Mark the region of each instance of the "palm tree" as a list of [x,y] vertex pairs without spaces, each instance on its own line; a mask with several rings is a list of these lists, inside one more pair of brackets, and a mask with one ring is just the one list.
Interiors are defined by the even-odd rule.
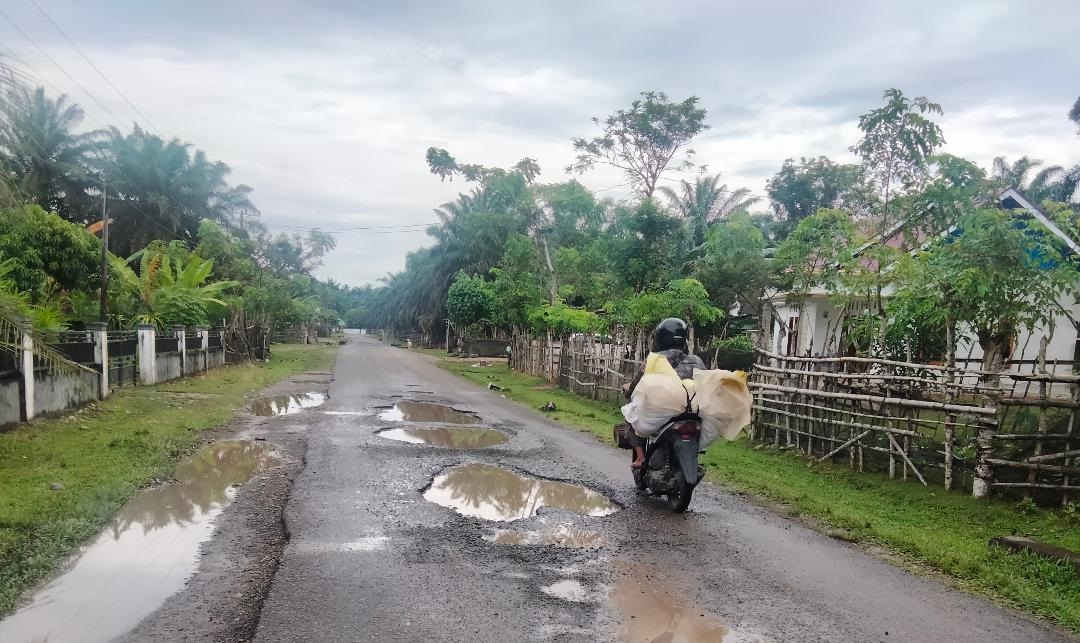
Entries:
[[26,201],[32,202],[69,220],[83,223],[97,215],[91,211],[87,189],[94,182],[88,169],[90,153],[100,148],[101,132],[73,133],[84,117],[83,111],[63,94],[54,100],[46,96],[42,87],[32,91],[17,87],[8,89],[8,99],[2,105],[3,114],[0,120],[0,159],[12,179],[15,190]]
[[992,164],[991,177],[1001,188],[1015,187],[1021,190],[1027,184],[1028,174],[1043,164],[1043,161],[1024,156],[1011,163],[1003,156],[994,157]]
[[[1001,188],[1013,187],[1024,193],[1032,202],[1039,203],[1048,200],[1066,203],[1072,203],[1080,183],[1080,164],[1068,169],[1059,165],[1043,166],[1043,162],[1025,156],[1010,164],[1004,156],[994,158],[991,177]],[[1035,169],[1039,169],[1029,180],[1028,175]]]
[[761,199],[751,196],[750,189],[742,188],[729,191],[728,186],[720,184],[721,174],[696,177],[693,184],[684,180],[680,181],[680,188],[678,192],[667,186],[660,187],[659,191],[667,197],[672,207],[691,225],[693,244],[695,249],[704,244],[707,230],[712,223],[725,218],[734,212],[743,211]]

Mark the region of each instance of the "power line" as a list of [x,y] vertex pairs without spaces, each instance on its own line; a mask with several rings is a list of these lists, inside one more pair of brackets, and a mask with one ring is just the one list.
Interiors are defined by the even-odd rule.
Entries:
[[417,229],[422,230],[433,225],[438,225],[438,221],[431,223],[403,224],[398,225],[376,226],[357,226],[333,228],[326,228],[318,226],[304,226],[288,224],[283,224],[265,223],[269,227],[291,230],[318,230],[324,232],[372,231],[385,231],[389,232],[400,231],[413,231],[409,229]]
[[87,89],[77,80],[61,65],[53,58],[32,38],[20,27],[12,19],[7,13],[0,9],[0,16],[2,16],[32,45],[45,57],[51,62],[72,82],[78,87],[111,117],[115,121],[122,124],[123,120],[119,118],[110,110],[92,93]]
[[99,75],[128,106],[138,115],[160,136],[164,137],[158,128],[129,100],[89,58],[60,27],[45,11],[35,0],[31,0],[32,3],[38,10],[48,21]]
[[[28,69],[32,74],[45,83],[55,91],[57,95],[65,95],[65,92],[60,89],[57,85],[39,72],[23,58],[17,54],[15,50],[7,44],[0,41],[0,44],[11,54],[12,58]],[[100,121],[91,114],[80,108],[80,111],[100,128],[106,128],[105,124]]]

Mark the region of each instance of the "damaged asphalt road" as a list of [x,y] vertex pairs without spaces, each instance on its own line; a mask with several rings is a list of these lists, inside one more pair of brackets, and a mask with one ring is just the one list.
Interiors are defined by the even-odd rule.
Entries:
[[[988,602],[896,568],[847,543],[834,540],[706,483],[698,488],[688,514],[674,515],[659,502],[634,494],[626,454],[438,369],[426,357],[355,335],[340,351],[332,381],[285,383],[268,392],[283,415],[243,416],[221,437],[248,437],[273,444],[285,464],[243,486],[218,520],[218,534],[204,545],[199,571],[180,592],[124,638],[128,641],[618,641],[1058,641],[1067,636]],[[287,396],[314,390],[330,393],[318,406],[305,406]]]

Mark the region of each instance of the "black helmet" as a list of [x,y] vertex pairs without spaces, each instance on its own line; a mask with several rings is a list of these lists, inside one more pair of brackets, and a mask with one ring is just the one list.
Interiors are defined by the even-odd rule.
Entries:
[[676,318],[669,318],[660,322],[654,331],[653,342],[653,351],[656,352],[672,349],[678,349],[683,351],[687,351],[687,324],[683,320]]

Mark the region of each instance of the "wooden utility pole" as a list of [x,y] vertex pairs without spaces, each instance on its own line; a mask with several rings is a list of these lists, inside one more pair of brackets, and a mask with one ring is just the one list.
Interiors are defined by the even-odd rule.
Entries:
[[107,213],[107,183],[103,180],[102,217],[102,253],[101,260],[99,321],[107,323],[108,319],[108,276],[109,232],[109,221]]

